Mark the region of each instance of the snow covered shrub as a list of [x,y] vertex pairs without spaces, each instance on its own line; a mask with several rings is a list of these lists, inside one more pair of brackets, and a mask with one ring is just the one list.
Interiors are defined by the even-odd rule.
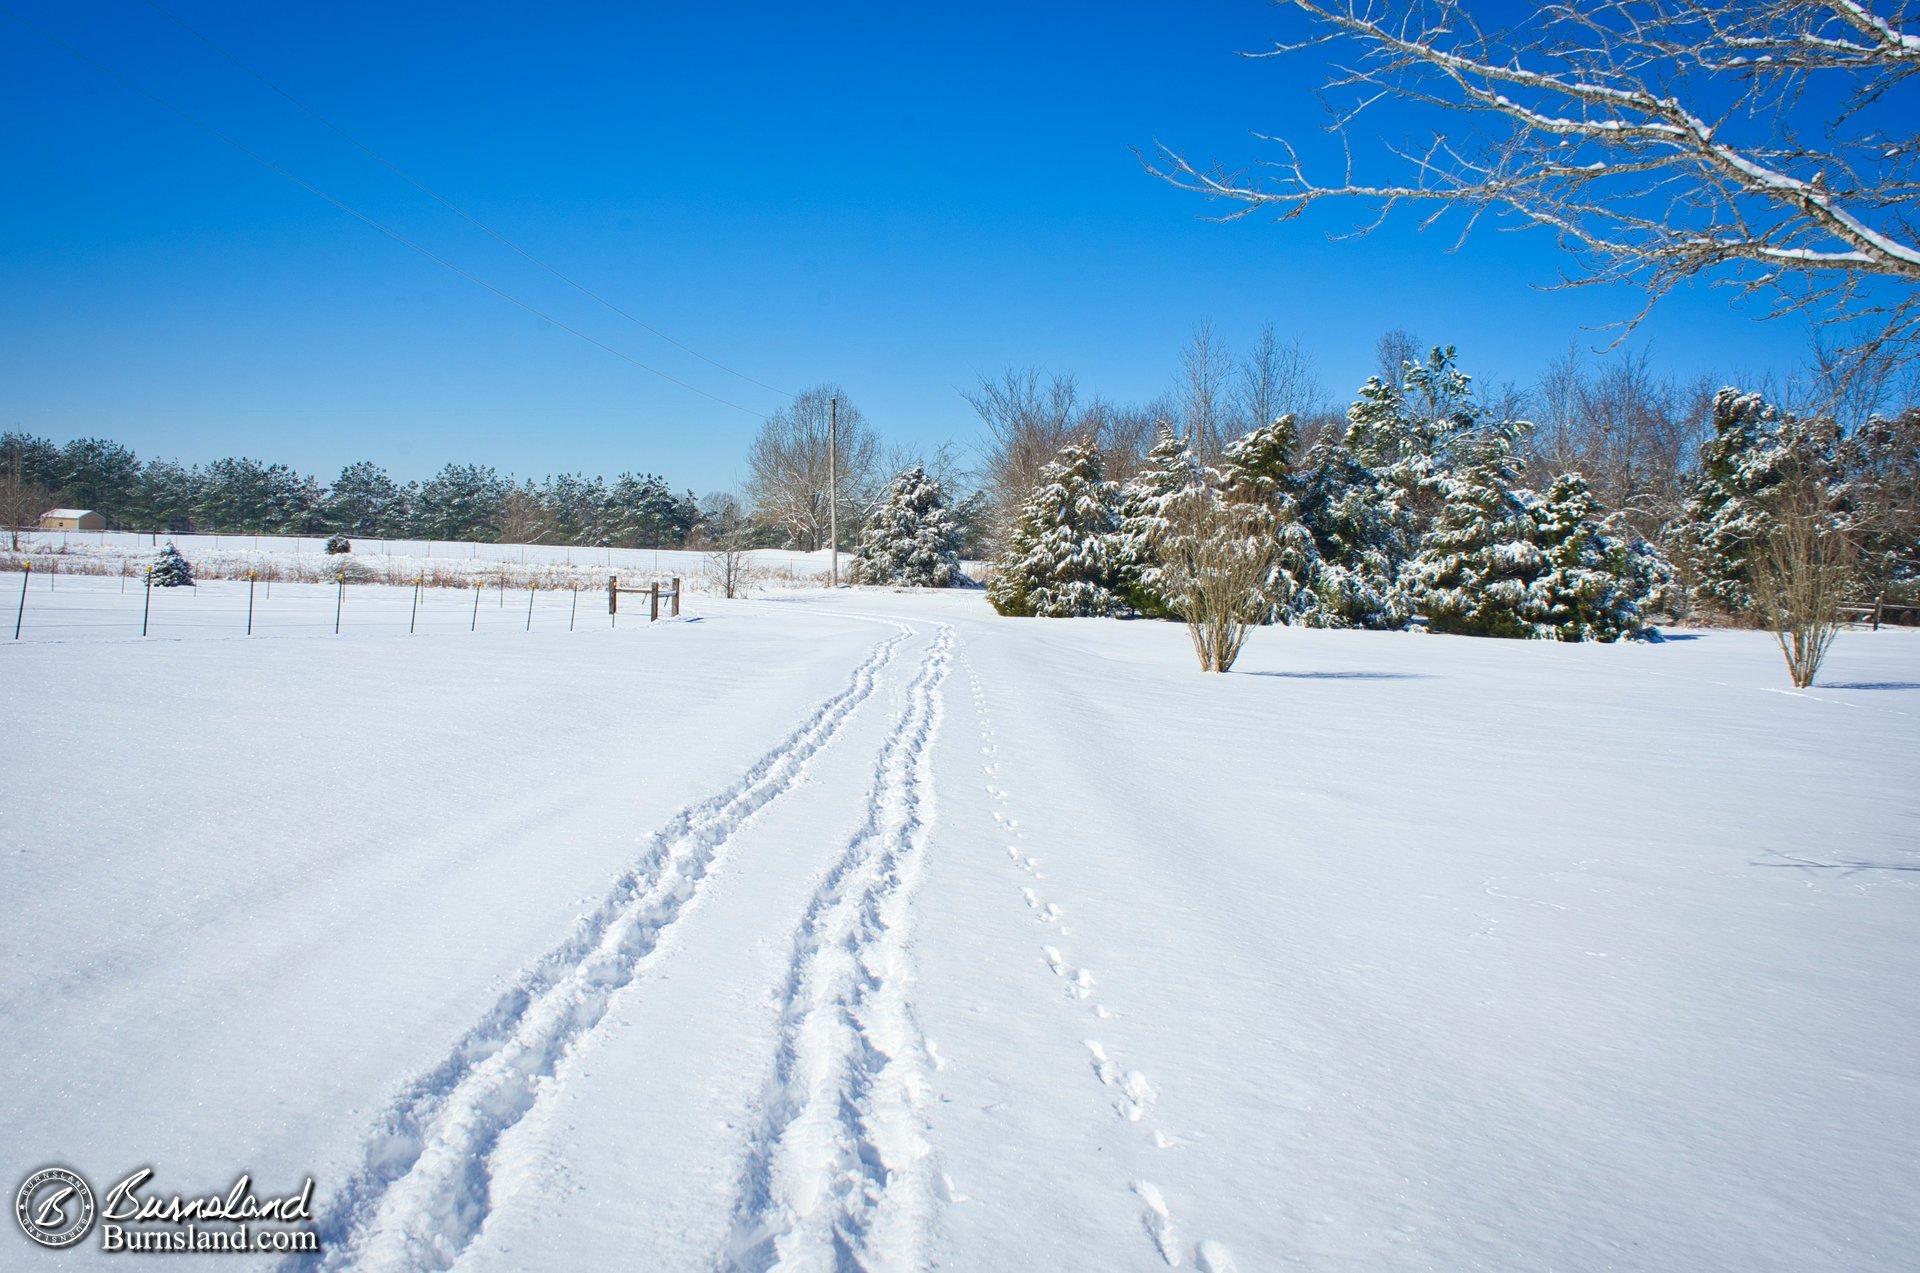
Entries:
[[1913,408],[1891,419],[1875,416],[1846,439],[1839,449],[1846,483],[1843,496],[1849,508],[1855,546],[1860,555],[1859,578],[1862,599],[1889,597],[1897,601],[1920,601],[1920,408]]
[[1284,416],[1241,437],[1225,447],[1219,476],[1223,497],[1243,510],[1245,517],[1231,520],[1238,530],[1263,543],[1266,573],[1258,588],[1264,612],[1261,622],[1290,622],[1299,617],[1308,596],[1307,585],[1317,568],[1318,554],[1313,537],[1301,520],[1292,489],[1294,480],[1292,458],[1296,437],[1292,416]]
[[1303,626],[1327,628],[1401,629],[1410,619],[1413,607],[1399,578],[1414,548],[1414,517],[1397,500],[1395,490],[1359,461],[1344,445],[1320,445],[1310,451],[1296,490],[1300,519],[1313,539],[1318,560],[1296,609]]
[[164,587],[193,586],[195,582],[193,569],[172,541],[157,553],[151,569],[151,581],[153,586]]
[[351,544],[347,536],[337,533],[330,536],[325,543],[325,552],[329,554],[346,554],[351,552]]
[[1617,571],[1625,581],[1643,615],[1666,614],[1677,618],[1684,617],[1685,603],[1684,590],[1679,587],[1675,567],[1657,545],[1637,536],[1621,540],[1621,558]]
[[1120,505],[1120,532],[1126,556],[1135,568],[1124,594],[1129,605],[1141,615],[1154,618],[1174,617],[1175,612],[1159,561],[1162,547],[1172,528],[1167,512],[1172,501],[1202,484],[1204,474],[1188,442],[1170,427],[1162,424],[1157,441],[1134,476],[1124,485]]
[[1343,442],[1352,455],[1398,495],[1398,503],[1416,517],[1416,533],[1423,530],[1447,499],[1446,483],[1451,473],[1474,460],[1487,446],[1512,446],[1527,426],[1517,421],[1488,419],[1472,394],[1471,377],[1459,369],[1454,347],[1434,347],[1424,363],[1405,363],[1405,390],[1371,377],[1348,410],[1348,426]]
[[928,475],[922,466],[916,465],[896,476],[861,534],[856,553],[861,582],[920,587],[950,587],[962,581],[959,565],[961,533],[939,483]]
[[1647,599],[1647,579],[1642,571],[1645,563],[1634,556],[1628,544],[1607,533],[1600,519],[1599,505],[1582,476],[1570,473],[1559,476],[1544,498],[1532,505],[1538,542],[1547,569],[1534,584],[1542,610],[1538,623],[1538,635],[1564,641],[1611,641],[1640,634],[1646,626],[1642,605]]
[[1524,639],[1541,635],[1547,605],[1538,584],[1548,567],[1539,545],[1532,499],[1516,485],[1518,467],[1510,447],[1488,444],[1477,459],[1442,483],[1447,498],[1408,571],[1409,589],[1433,632]]
[[324,582],[336,582],[343,579],[349,584],[382,582],[381,571],[371,563],[352,556],[341,556],[325,563],[322,569]]
[[1835,467],[1836,429],[1831,421],[1799,419],[1779,412],[1759,395],[1723,388],[1714,396],[1713,435],[1703,444],[1693,492],[1669,532],[1688,571],[1694,601],[1730,616],[1751,612],[1753,603],[1748,559],[1772,531],[1767,495],[1795,472],[1833,473]]
[[1129,584],[1127,551],[1120,530],[1118,486],[1103,477],[1101,455],[1094,443],[1067,444],[1041,471],[1035,489],[1022,509],[987,590],[988,600],[1001,615],[1059,617],[1124,614],[1129,609],[1123,595]]

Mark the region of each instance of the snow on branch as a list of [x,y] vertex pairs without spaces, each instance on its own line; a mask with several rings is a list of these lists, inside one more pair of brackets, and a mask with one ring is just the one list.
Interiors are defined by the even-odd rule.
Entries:
[[[1269,137],[1280,152],[1247,171],[1200,165],[1160,143],[1142,162],[1174,185],[1238,206],[1227,218],[1266,211],[1288,220],[1323,200],[1360,201],[1376,211],[1355,233],[1366,234],[1401,204],[1428,204],[1427,225],[1460,210],[1469,230],[1486,212],[1552,231],[1580,264],[1561,286],[1626,283],[1644,290],[1647,308],[1680,283],[1700,275],[1766,295],[1773,310],[1868,331],[1862,354],[1913,342],[1920,329],[1920,92],[1920,38],[1904,4],[1885,14],[1863,0],[1819,4],[1794,0],[1563,0],[1504,30],[1484,29],[1463,0],[1291,0],[1311,25],[1310,36],[1251,56],[1297,55],[1308,49],[1336,50],[1321,96],[1346,159],[1338,175],[1313,170],[1290,141]],[[1441,112],[1425,142],[1394,144],[1370,135],[1365,125],[1383,100]],[[1360,175],[1353,148],[1378,142],[1380,176]]]

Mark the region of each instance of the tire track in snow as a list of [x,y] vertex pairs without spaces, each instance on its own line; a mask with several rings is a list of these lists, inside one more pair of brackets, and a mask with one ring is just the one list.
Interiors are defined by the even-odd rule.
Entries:
[[872,691],[912,628],[895,622],[896,633],[880,642],[853,671],[845,688],[815,707],[793,731],[722,791],[682,810],[653,834],[646,850],[567,939],[530,967],[436,1067],[412,1083],[392,1104],[366,1147],[366,1162],[320,1221],[324,1268],[411,1270],[449,1268],[483,1225],[491,1208],[490,1157],[502,1133],[520,1121],[541,1097],[570,1047],[599,1023],[617,991],[628,985],[693,898],[729,841],[753,815],[794,787],[811,759],[829,744]]
[[943,712],[941,686],[949,669],[954,630],[943,624],[914,679],[877,759],[866,819],[815,894],[796,936],[767,1110],[742,1175],[730,1245],[720,1262],[728,1270],[904,1269],[914,1267],[920,1239],[945,1179],[937,1176],[922,1129],[927,1067],[940,1061],[915,1020],[910,1001],[912,976],[907,949],[912,895],[923,872],[934,795],[931,750]]
[[[1022,825],[1005,811],[1011,793],[998,785],[998,753],[986,700],[970,657],[963,655],[981,734],[982,771],[987,796],[998,807],[990,810],[996,825],[1008,839],[1004,847],[1011,862],[1034,881],[1045,881],[1037,859],[1026,853]],[[1125,1070],[1116,1063],[1106,1045],[1096,1038],[1085,1038],[1092,1076],[1116,1094],[1112,1109],[1127,1122],[1143,1124],[1155,1149],[1171,1149],[1176,1143],[1147,1117],[1160,1093],[1139,1070]],[[1162,1190],[1149,1180],[1137,1179],[1129,1187],[1142,1205],[1141,1223],[1163,1263],[1178,1269],[1183,1261],[1181,1238]],[[1066,994],[1077,1001],[1088,1001],[1092,1016],[1103,1021],[1114,1015],[1094,997],[1097,982],[1091,970],[1071,964],[1059,946],[1044,943],[1039,950],[1048,971],[1066,982]],[[1018,892],[1035,917],[1065,939],[1070,933],[1060,906],[1043,898],[1034,887],[1022,885]],[[1204,1273],[1233,1273],[1234,1263],[1228,1248],[1214,1240],[1201,1240],[1194,1250],[1196,1266]]]

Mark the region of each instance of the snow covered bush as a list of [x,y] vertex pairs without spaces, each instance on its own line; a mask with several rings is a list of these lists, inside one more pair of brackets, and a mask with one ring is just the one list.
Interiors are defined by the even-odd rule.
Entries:
[[158,552],[150,569],[152,586],[159,587],[193,586],[195,581],[192,566],[184,557],[173,542],[169,541],[167,545]]
[[1322,444],[1309,452],[1296,491],[1300,519],[1314,540],[1317,562],[1296,610],[1304,627],[1400,630],[1407,625],[1413,610],[1400,576],[1414,549],[1415,519],[1396,497],[1396,491],[1340,444]]
[[1839,450],[1845,477],[1844,499],[1850,510],[1853,537],[1859,556],[1859,579],[1862,599],[1889,597],[1897,601],[1920,601],[1920,408],[1912,408],[1892,418],[1875,416],[1846,439]]
[[1749,614],[1753,606],[1749,561],[1754,548],[1771,534],[1773,521],[1768,509],[1768,494],[1797,472],[1830,474],[1835,470],[1837,433],[1831,420],[1803,420],[1779,412],[1760,395],[1723,387],[1713,401],[1713,436],[1703,444],[1693,492],[1669,532],[1689,575],[1690,592],[1696,602],[1727,615]]
[[325,543],[325,552],[329,554],[346,554],[351,552],[351,543],[347,536],[337,533],[330,536]]
[[383,582],[381,571],[371,563],[349,555],[336,557],[325,564],[323,571],[325,581],[330,582],[344,581],[351,584]]
[[861,534],[856,552],[860,582],[919,587],[950,587],[962,582],[959,561],[962,535],[939,483],[918,464],[896,476]]
[[1261,623],[1290,622],[1298,618],[1308,593],[1307,586],[1317,568],[1318,554],[1314,538],[1301,519],[1292,488],[1294,479],[1292,457],[1296,436],[1292,416],[1284,416],[1242,436],[1224,448],[1219,476],[1223,498],[1243,509],[1244,517],[1229,520],[1237,532],[1262,542],[1265,572],[1258,589],[1262,610]]
[[1187,440],[1166,425],[1162,425],[1156,442],[1140,468],[1123,487],[1120,506],[1120,533],[1127,559],[1136,567],[1125,591],[1127,603],[1141,615],[1154,618],[1173,617],[1176,613],[1159,559],[1172,527],[1168,509],[1176,499],[1200,486],[1205,476]]
[[1120,530],[1119,489],[1103,476],[1101,454],[1093,442],[1067,444],[1040,472],[1036,487],[1017,517],[1006,550],[996,562],[986,596],[999,614],[1013,616],[1064,617],[1125,614],[1129,610],[1124,594],[1131,586],[1128,551]]
[[1513,445],[1526,427],[1518,421],[1489,419],[1473,396],[1471,377],[1459,369],[1454,347],[1432,348],[1425,363],[1405,363],[1404,389],[1370,377],[1348,410],[1348,426],[1343,442],[1352,455],[1399,495],[1400,504],[1421,519],[1421,531],[1448,498],[1446,484],[1451,474],[1474,460],[1487,446]]
[[1538,583],[1548,567],[1537,540],[1538,531],[1531,498],[1517,486],[1518,466],[1510,447],[1496,444],[1485,446],[1478,458],[1440,484],[1446,500],[1407,573],[1412,597],[1434,632],[1523,639],[1541,635],[1547,605]]
[[1580,474],[1563,474],[1533,507],[1539,549],[1546,568],[1534,585],[1541,609],[1536,634],[1561,641],[1612,641],[1637,635],[1647,627],[1643,607],[1648,600],[1648,563],[1633,553],[1627,543],[1606,532],[1602,524],[1598,502]]

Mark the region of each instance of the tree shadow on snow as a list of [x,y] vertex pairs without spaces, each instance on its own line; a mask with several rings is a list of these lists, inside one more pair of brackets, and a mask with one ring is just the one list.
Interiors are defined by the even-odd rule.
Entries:
[[1430,674],[1393,672],[1347,671],[1242,671],[1234,674],[1289,679],[1322,680],[1396,680],[1439,679]]
[[1870,682],[1821,683],[1815,688],[1842,690],[1920,690],[1920,682],[1888,681]]
[[1767,850],[1768,856],[1777,860],[1753,862],[1749,865],[1765,867],[1823,870],[1837,870],[1847,874],[1864,871],[1920,872],[1920,864],[1906,863],[1875,862],[1851,860],[1829,862],[1804,859],[1774,850]]

